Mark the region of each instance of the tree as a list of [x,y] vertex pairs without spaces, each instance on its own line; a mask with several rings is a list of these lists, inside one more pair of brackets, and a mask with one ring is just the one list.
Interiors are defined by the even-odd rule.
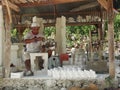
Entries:
[[51,26],[52,27],[45,27],[45,29],[43,33],[44,33],[45,37],[49,37],[53,31],[55,34],[55,29],[56,31],[55,27]]
[[17,29],[15,28],[11,30],[11,42],[14,43],[18,43],[19,42],[18,33]]
[[[82,40],[84,36],[89,36],[89,30],[94,30],[95,28],[95,26],[93,25],[86,25],[88,26],[84,25],[82,26],[67,26],[66,28],[67,36],[66,34],[67,40],[67,46],[71,46],[75,43],[78,42],[79,44]],[[72,39],[72,37],[73,37],[73,38]]]

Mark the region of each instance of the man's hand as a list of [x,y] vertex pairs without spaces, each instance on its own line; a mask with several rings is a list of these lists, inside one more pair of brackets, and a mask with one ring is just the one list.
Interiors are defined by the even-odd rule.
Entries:
[[26,38],[25,43],[30,43],[39,41],[43,41],[46,40],[42,37],[35,37],[31,39],[27,39]]
[[30,43],[38,41],[35,39],[37,38],[31,38],[33,39],[25,39],[25,43]]
[[38,42],[37,37],[32,38],[34,39],[34,42],[37,42],[37,40]]
[[37,41],[43,41],[45,39],[43,37],[39,37],[38,36]]
[[31,39],[30,38],[30,42],[33,42],[42,41],[46,40],[42,37],[35,37]]

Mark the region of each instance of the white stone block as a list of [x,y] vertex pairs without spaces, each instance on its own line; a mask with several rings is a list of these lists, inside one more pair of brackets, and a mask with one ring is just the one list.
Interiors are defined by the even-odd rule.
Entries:
[[3,67],[0,66],[0,78],[3,77],[4,72],[3,69],[4,71]]
[[16,73],[11,73],[11,78],[22,78],[23,76],[23,72],[14,72]]
[[11,45],[11,63],[12,63],[17,66],[18,60],[18,54],[17,56],[18,52],[18,48],[19,49],[18,45]]
[[48,67],[48,53],[30,53],[31,64],[31,68],[34,73],[37,73],[35,72],[40,70],[36,70],[35,66],[36,68],[36,62],[35,64],[36,57],[37,57],[41,56],[44,61],[43,64],[43,69],[39,71],[47,72],[46,73],[47,75]]

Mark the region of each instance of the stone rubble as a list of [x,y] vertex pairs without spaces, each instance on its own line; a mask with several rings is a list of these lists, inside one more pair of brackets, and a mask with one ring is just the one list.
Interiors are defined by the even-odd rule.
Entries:
[[5,79],[1,79],[0,86],[1,89],[4,90],[61,90],[63,88],[69,89],[70,87],[75,86],[84,87],[90,84],[91,83],[95,83],[97,86],[97,82],[96,78],[95,80],[63,80],[47,79],[13,79],[3,78]]

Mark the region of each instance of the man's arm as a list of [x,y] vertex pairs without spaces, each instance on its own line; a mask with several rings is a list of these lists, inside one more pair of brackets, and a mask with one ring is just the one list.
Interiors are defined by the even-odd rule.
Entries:
[[35,37],[31,39],[25,39],[25,43],[30,43],[39,41],[43,41],[45,39],[42,37]]
[[35,38],[31,38],[33,39],[26,39],[23,41],[27,44],[30,43],[35,42]]
[[37,37],[37,41],[44,41],[44,37]]

